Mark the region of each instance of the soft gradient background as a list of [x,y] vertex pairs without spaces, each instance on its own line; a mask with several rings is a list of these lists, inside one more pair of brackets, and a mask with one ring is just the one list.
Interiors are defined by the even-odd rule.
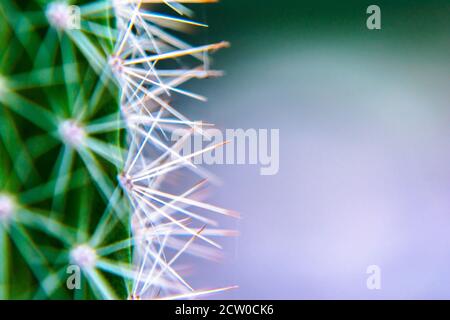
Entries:
[[[197,286],[239,284],[240,288],[218,298],[270,299],[347,298],[450,298],[450,3],[446,1],[291,1],[226,0],[208,7],[204,14],[211,26],[207,41],[230,40],[233,47],[215,56],[214,67],[227,70],[227,76],[221,79],[193,85],[194,89],[209,96],[209,108],[193,104],[188,109],[222,128],[279,128],[281,136],[280,173],[275,176],[260,176],[258,166],[216,166],[212,170],[223,179],[224,185],[214,190],[212,201],[242,212],[244,218],[235,225],[241,233],[240,237],[227,243],[224,262],[207,265],[197,272]],[[382,8],[382,31],[369,31],[366,27],[366,7],[375,3]],[[380,265],[382,272],[382,290],[372,292],[366,288],[366,267],[373,264]]]

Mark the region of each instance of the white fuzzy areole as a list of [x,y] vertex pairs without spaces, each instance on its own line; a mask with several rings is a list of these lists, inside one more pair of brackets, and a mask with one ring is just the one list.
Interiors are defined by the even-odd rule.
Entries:
[[77,147],[83,144],[85,140],[86,136],[86,131],[73,120],[67,120],[62,122],[59,126],[58,131],[61,138],[63,142],[73,147]]
[[71,16],[70,7],[66,3],[58,2],[53,2],[48,5],[46,9],[46,16],[48,21],[50,25],[57,29],[62,30],[68,29],[70,26],[70,22]]
[[70,252],[70,256],[72,263],[73,263],[79,266],[80,268],[85,269],[91,268],[95,267],[95,265],[97,261],[97,254],[95,250],[91,247],[87,245],[80,245],[76,247]]
[[10,219],[13,215],[16,207],[15,203],[11,196],[4,194],[0,194],[0,221],[6,221]]
[[124,61],[119,57],[115,55],[111,55],[108,60],[108,63],[111,69],[114,74],[120,77],[123,73],[124,67]]
[[129,193],[132,192],[133,187],[133,183],[131,177],[123,173],[119,175],[118,176],[118,180],[120,185],[123,189],[125,191]]

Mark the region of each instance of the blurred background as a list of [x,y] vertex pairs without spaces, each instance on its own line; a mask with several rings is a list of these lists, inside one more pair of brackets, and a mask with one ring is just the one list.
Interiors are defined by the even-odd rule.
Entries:
[[[446,1],[397,0],[393,1],[292,1],[224,0],[220,3],[208,6],[203,14],[210,26],[207,41],[229,40],[233,47],[214,56],[214,67],[226,70],[226,77],[216,80],[193,84],[194,90],[209,97],[208,108],[194,103],[188,109],[223,129],[230,128],[280,129],[280,172],[274,176],[260,176],[258,166],[240,165],[215,166],[208,168],[222,178],[223,186],[214,189],[212,202],[240,211],[244,217],[235,225],[242,235],[227,242],[224,260],[219,264],[205,265],[197,273],[196,286],[239,284],[240,288],[218,297],[237,299],[345,299],[450,298],[450,2]],[[381,7],[382,30],[368,30],[366,9],[373,3]],[[366,268],[377,264],[381,269],[381,290],[368,290]]]

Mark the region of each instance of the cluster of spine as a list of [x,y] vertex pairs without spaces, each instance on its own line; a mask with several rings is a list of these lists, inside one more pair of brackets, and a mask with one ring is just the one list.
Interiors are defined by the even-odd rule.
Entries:
[[[227,46],[226,42],[194,47],[172,35],[170,29],[182,29],[186,26],[200,28],[207,26],[189,19],[193,12],[179,1],[125,0],[100,1],[78,5],[81,15],[81,30],[71,28],[72,9],[67,2],[51,2],[42,6],[45,22],[34,12],[22,13],[10,0],[6,0],[0,7],[14,40],[36,59],[31,71],[12,75],[12,70],[1,70],[0,85],[0,108],[4,116],[1,124],[10,136],[16,133],[11,113],[27,120],[42,132],[24,140],[18,133],[15,138],[24,147],[19,153],[4,134],[0,150],[7,152],[11,161],[2,165],[2,176],[12,167],[12,173],[0,181],[0,298],[9,298],[13,268],[11,247],[18,250],[37,282],[37,292],[34,297],[59,297],[61,290],[67,295],[67,266],[72,264],[81,268],[84,291],[87,286],[94,297],[102,299],[159,299],[192,298],[233,288],[195,290],[183,274],[186,270],[180,263],[185,254],[215,260],[221,247],[213,238],[234,235],[232,230],[218,229],[213,214],[237,217],[235,213],[203,201],[203,190],[209,174],[192,163],[192,158],[222,146],[214,145],[185,155],[180,152],[183,142],[195,134],[207,134],[200,122],[189,120],[171,103],[174,96],[185,96],[205,102],[204,97],[180,88],[188,80],[220,76],[221,72],[209,69],[208,53]],[[34,159],[45,156],[59,145],[60,151],[49,178],[41,183],[30,183]],[[47,88],[63,85],[67,102],[59,105],[54,97],[49,97],[50,107],[28,98],[24,92],[29,88],[38,88],[46,92]],[[68,205],[71,195],[81,193],[76,226],[68,222]],[[88,204],[92,192],[88,185],[92,185],[105,204],[99,215],[98,206]],[[118,108],[110,113],[104,105],[108,94],[117,96]],[[46,23],[48,30],[43,40],[35,46],[35,29],[44,28]],[[163,14],[153,11],[151,5],[167,5],[174,14]],[[36,229],[50,239],[45,247],[33,238]],[[62,66],[55,66],[53,59],[59,42]],[[185,134],[175,142],[170,138],[173,132],[182,129]],[[78,57],[80,53],[89,66],[85,68]],[[26,28],[13,28],[19,19]],[[91,295],[79,294],[76,287],[74,296],[81,298]],[[97,221],[90,221],[90,215],[98,216]],[[121,137],[125,143],[123,149],[118,141]],[[1,57],[11,54],[6,48]],[[41,205],[50,202],[50,208]]]

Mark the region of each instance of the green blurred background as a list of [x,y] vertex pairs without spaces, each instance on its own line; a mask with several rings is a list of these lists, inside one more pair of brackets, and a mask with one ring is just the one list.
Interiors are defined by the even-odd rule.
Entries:
[[[280,128],[280,172],[274,176],[260,177],[257,166],[223,166],[212,169],[224,180],[224,185],[216,189],[214,201],[242,212],[244,218],[236,224],[242,236],[229,243],[225,264],[218,267],[203,266],[198,279],[199,285],[207,285],[213,280],[239,284],[240,288],[225,296],[232,298],[370,298],[449,298],[450,235],[450,207],[448,191],[450,187],[450,104],[450,3],[446,1],[280,1],[226,0],[205,9],[203,15],[210,26],[205,41],[229,40],[233,47],[214,56],[214,67],[224,69],[227,74],[221,79],[193,85],[193,89],[210,97],[208,108],[188,104],[189,112],[222,128]],[[380,265],[383,277],[382,290],[367,290],[367,266]],[[381,8],[382,30],[368,30],[366,8],[374,3]]]

